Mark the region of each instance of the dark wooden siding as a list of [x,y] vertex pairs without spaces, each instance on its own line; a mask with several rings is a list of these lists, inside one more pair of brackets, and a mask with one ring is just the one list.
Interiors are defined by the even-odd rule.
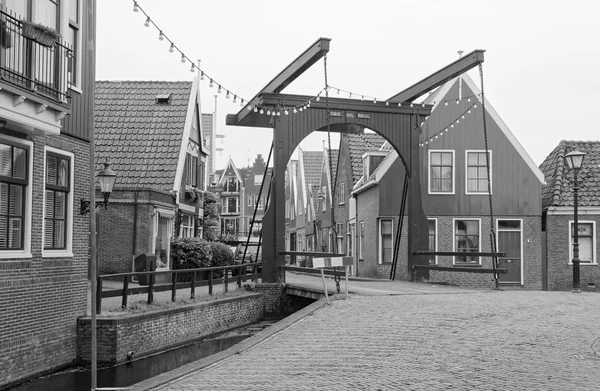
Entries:
[[400,159],[396,159],[379,183],[379,210],[381,215],[399,215],[400,211],[403,186],[406,173],[406,171]]
[[[489,204],[487,194],[479,195],[467,195],[465,187],[466,174],[465,159],[465,150],[485,150],[483,127],[482,107],[479,103],[476,108],[457,124],[442,136],[421,148],[421,178],[424,209],[427,215],[489,215]],[[488,147],[492,152],[492,186],[494,215],[507,216],[541,215],[541,183],[516,149],[489,114],[486,118],[488,138]],[[455,195],[428,195],[428,152],[430,150],[455,150]],[[448,107],[441,102],[432,113],[423,129],[422,140],[447,127],[473,103],[464,99],[458,104],[449,101]],[[451,88],[448,96],[454,99],[458,98],[458,83],[456,82]],[[462,98],[474,95],[464,82]]]
[[[88,9],[89,2],[83,0],[80,4],[83,6],[82,19],[82,52],[80,55],[82,60],[81,69],[81,87],[82,93],[71,91],[71,103],[72,115],[66,116],[63,122],[63,126],[62,133],[71,135],[84,140],[89,140],[92,135],[93,123],[92,107],[94,98],[95,66],[96,18],[94,9]],[[86,44],[91,41],[94,45]]]

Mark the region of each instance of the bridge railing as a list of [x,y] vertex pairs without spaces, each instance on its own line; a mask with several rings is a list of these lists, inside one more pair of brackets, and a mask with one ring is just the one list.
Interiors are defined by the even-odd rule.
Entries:
[[[230,281],[236,281],[237,287],[241,288],[243,282],[249,280],[256,282],[261,276],[260,270],[262,266],[261,262],[236,265],[201,268],[160,271],[132,272],[100,275],[97,279],[97,290],[96,294],[97,306],[96,310],[97,314],[101,314],[102,298],[122,297],[121,308],[127,308],[129,294],[147,294],[147,304],[152,304],[154,300],[154,293],[164,291],[171,291],[171,301],[175,301],[177,289],[190,289],[190,299],[194,299],[196,295],[196,287],[208,286],[208,294],[213,295],[214,286],[223,285],[224,291],[228,291]],[[120,280],[124,281],[121,289],[103,290],[103,280]],[[134,276],[138,281],[145,280],[146,286],[129,287],[130,281]],[[170,283],[156,283],[156,277],[166,275],[170,277]],[[179,275],[185,275],[191,280],[182,282],[178,281]],[[215,277],[215,275],[222,275],[222,277]]]

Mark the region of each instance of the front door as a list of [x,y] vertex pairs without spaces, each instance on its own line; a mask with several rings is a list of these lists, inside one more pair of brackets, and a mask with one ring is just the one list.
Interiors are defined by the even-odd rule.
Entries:
[[499,274],[499,282],[510,284],[522,284],[521,272],[522,268],[522,256],[521,252],[522,234],[522,229],[521,220],[498,220],[498,252],[506,252],[506,257],[501,257],[498,259],[499,263],[499,268],[503,268],[507,269],[507,274]]

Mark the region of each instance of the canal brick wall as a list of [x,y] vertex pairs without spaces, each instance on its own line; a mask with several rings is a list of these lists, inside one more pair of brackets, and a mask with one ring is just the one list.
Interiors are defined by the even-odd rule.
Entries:
[[[270,296],[259,293],[249,293],[243,296],[198,303],[185,306],[140,314],[133,314],[116,317],[97,316],[98,362],[112,364],[127,361],[128,352],[132,352],[135,358],[179,346],[201,338],[260,321],[265,317],[265,297]],[[78,361],[90,362],[91,318],[87,316],[78,319]],[[277,298],[269,298],[270,302],[277,302]]]

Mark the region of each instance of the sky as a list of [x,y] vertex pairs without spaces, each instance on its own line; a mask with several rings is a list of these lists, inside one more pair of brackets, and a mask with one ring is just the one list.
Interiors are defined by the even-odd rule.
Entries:
[[[559,1],[403,0],[340,1],[328,0],[278,1],[248,0],[138,0],[138,4],[188,58],[201,61],[201,69],[233,94],[248,100],[321,36],[332,39],[327,59],[329,84],[356,94],[386,99],[457,59],[457,51],[485,50],[484,83],[486,97],[538,166],[561,140],[600,140],[600,126],[594,121],[600,88],[600,1],[584,0]],[[97,80],[192,80],[189,63],[181,64],[181,55],[169,52],[169,42],[159,40],[157,28],[144,26],[145,15],[133,12],[133,0],[97,0]],[[230,156],[238,167],[246,166],[259,153],[267,157],[272,138],[272,129],[225,126],[225,115],[239,112],[240,107],[222,94],[215,100],[216,88],[209,88],[208,79],[200,84],[202,112],[217,112],[217,133],[223,134],[222,153],[217,153],[217,168],[223,168]],[[286,89],[285,93],[314,95],[325,86],[323,63],[321,59]],[[321,150],[327,133],[314,133],[300,145],[304,150]],[[476,69],[468,73],[479,86],[479,75]]]

